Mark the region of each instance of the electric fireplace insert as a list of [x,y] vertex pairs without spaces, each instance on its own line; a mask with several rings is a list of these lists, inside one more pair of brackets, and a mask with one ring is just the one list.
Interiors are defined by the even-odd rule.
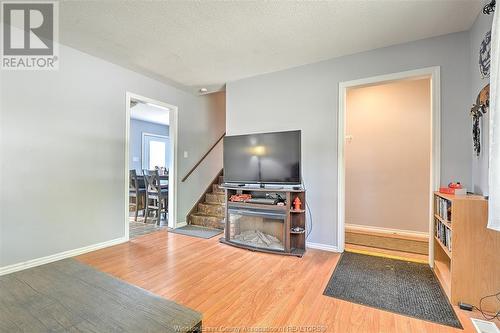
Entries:
[[277,251],[285,251],[285,227],[286,213],[283,211],[268,211],[260,209],[256,210],[244,208],[240,209],[231,207],[228,211],[229,226],[230,230],[229,235],[229,241],[245,246],[261,249]]

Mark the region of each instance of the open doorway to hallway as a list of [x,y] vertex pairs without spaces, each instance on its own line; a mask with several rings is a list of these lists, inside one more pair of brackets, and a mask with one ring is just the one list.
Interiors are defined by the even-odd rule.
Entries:
[[356,248],[374,251],[388,250],[396,254],[420,258],[427,263],[429,223],[428,219],[431,146],[430,78],[403,80],[364,87],[355,87],[348,89],[346,104],[345,186],[346,241],[348,249]]
[[138,96],[127,97],[128,109],[128,166],[128,226],[129,238],[134,238],[166,228],[174,223],[172,211],[174,204],[174,195],[172,178],[175,173],[174,166],[174,144],[175,136],[172,136],[172,121],[176,119],[171,113],[177,110],[163,103]]
[[432,191],[433,153],[432,134],[433,129],[431,75],[422,75],[391,80],[351,86],[345,90],[345,124],[344,151],[345,248],[350,251],[385,256],[400,257],[422,262],[429,262],[429,215]]

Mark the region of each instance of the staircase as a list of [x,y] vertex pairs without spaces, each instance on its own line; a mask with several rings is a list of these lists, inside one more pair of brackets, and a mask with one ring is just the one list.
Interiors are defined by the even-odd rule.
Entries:
[[224,229],[225,209],[225,191],[219,186],[223,181],[222,171],[221,171],[194,207],[189,214],[188,221],[189,224],[213,228],[220,229]]

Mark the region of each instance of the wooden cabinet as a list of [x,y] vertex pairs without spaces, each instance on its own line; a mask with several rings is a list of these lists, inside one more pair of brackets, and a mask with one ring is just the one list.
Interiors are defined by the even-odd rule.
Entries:
[[[302,257],[306,250],[306,201],[305,190],[300,190],[269,188],[225,187],[226,193],[225,236],[219,240],[226,244],[257,251]],[[263,237],[270,236],[270,239],[279,239],[279,243],[276,247],[262,246],[243,241],[237,237],[250,231],[249,229],[253,229]],[[231,195],[249,195],[253,198],[280,197],[284,202],[282,205],[272,205],[247,202],[230,202]],[[298,197],[301,202],[301,209],[297,210],[293,209],[293,201]],[[294,230],[297,226],[301,230]],[[253,237],[251,232],[249,237]],[[246,223],[245,227],[242,223]]]
[[[433,232],[434,250],[434,271],[452,304],[456,304],[460,301],[479,306],[479,302],[482,297],[500,292],[500,232],[487,229],[488,202],[484,197],[473,195],[461,196],[449,195],[436,192],[434,196],[434,228]],[[493,297],[483,301],[483,310],[490,311],[498,311],[498,301]]]

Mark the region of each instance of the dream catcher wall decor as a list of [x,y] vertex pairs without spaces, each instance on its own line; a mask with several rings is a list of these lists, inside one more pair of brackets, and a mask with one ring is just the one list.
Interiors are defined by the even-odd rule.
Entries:
[[480,92],[477,97],[476,102],[473,106],[471,110],[471,114],[473,121],[472,133],[473,139],[473,146],[476,156],[479,156],[481,151],[481,142],[480,137],[481,139],[480,126],[480,120],[487,112],[489,108],[489,98],[490,86],[488,83]]
[[490,74],[491,56],[491,31],[488,31],[485,36],[480,46],[479,55],[479,67],[482,79],[487,78],[488,78]]

